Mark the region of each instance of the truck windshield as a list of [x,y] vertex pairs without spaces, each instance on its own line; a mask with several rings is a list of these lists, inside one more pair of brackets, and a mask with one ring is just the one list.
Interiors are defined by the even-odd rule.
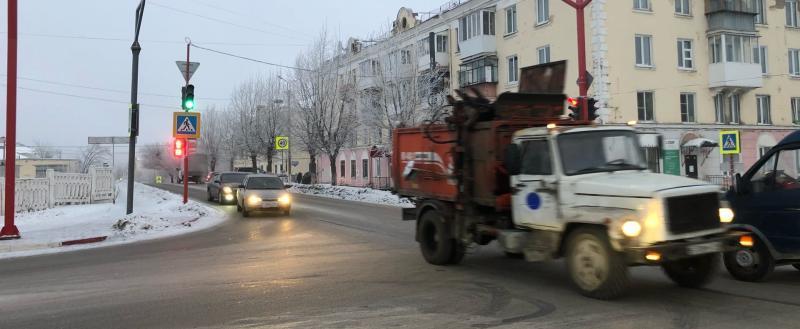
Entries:
[[246,189],[257,190],[280,189],[284,189],[283,181],[276,177],[252,177],[247,180]]
[[621,131],[609,130],[605,131],[593,131],[563,134],[558,137],[558,146],[565,175],[571,175],[622,170],[642,170],[648,168],[641,155],[636,134],[632,131]]

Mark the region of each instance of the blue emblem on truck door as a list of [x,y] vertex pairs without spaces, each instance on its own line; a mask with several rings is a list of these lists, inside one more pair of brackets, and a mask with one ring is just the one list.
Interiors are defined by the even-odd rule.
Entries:
[[530,209],[535,210],[539,209],[541,205],[541,200],[540,196],[536,193],[530,193],[527,195],[526,202],[527,204]]

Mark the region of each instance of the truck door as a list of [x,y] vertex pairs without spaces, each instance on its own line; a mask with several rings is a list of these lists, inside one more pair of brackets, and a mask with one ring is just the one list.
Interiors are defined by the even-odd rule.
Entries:
[[513,191],[512,200],[512,211],[514,223],[519,226],[538,228],[558,228],[558,221],[556,213],[557,202],[556,198],[555,177],[553,172],[552,153],[549,142],[546,138],[538,139],[524,140],[519,143],[521,165],[519,175],[512,176],[511,182]]

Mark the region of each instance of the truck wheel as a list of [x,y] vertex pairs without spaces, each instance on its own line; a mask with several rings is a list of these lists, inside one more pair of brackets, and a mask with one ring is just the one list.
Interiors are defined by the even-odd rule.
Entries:
[[567,267],[573,282],[582,294],[588,297],[599,299],[612,299],[624,294],[629,283],[627,266],[622,255],[614,250],[611,246],[606,233],[602,229],[594,228],[578,228],[568,237],[567,246]]
[[752,248],[742,249],[725,253],[724,256],[724,264],[729,273],[735,278],[742,281],[755,282],[763,280],[769,274],[774,270],[775,263],[766,245],[760,239],[755,239],[755,244]]
[[463,243],[456,241],[454,241],[453,245],[453,249],[449,263],[449,264],[456,265],[461,263],[465,256],[466,252],[466,247]]
[[243,207],[242,210],[242,216],[244,217],[248,217],[250,216],[250,212],[245,208],[247,207]]
[[436,211],[426,211],[420,219],[419,227],[420,247],[423,256],[427,262],[436,265],[443,265],[452,264],[457,257],[459,252],[454,251],[456,240],[445,238],[446,232],[446,226],[441,217]]
[[716,272],[719,261],[719,254],[708,254],[670,262],[663,263],[662,267],[667,276],[674,282],[682,287],[693,288],[698,288],[703,286],[710,282]]

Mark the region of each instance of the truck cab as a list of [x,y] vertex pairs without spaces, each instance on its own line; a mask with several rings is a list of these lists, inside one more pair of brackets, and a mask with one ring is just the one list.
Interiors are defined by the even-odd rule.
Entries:
[[745,281],[761,281],[779,265],[792,265],[800,271],[800,131],[796,131],[785,138],[762,157],[743,175],[737,175],[735,187],[725,195],[736,213],[733,227],[755,235],[754,246],[725,254],[725,266],[735,278]]

